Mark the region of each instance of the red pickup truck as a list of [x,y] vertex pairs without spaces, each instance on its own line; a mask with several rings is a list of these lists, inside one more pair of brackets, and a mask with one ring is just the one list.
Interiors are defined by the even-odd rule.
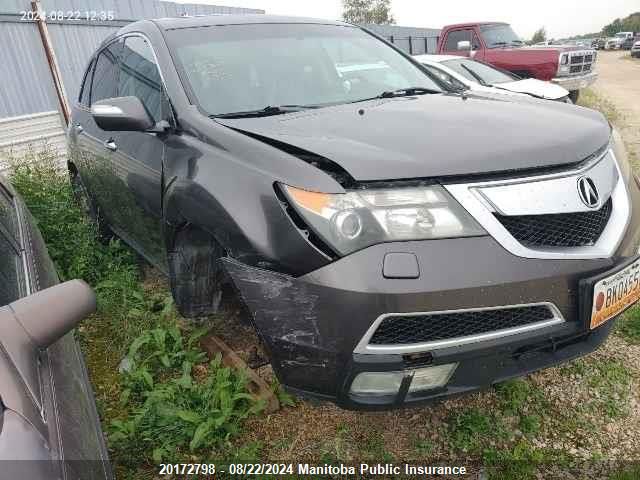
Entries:
[[480,22],[444,26],[439,37],[437,49],[439,54],[468,56],[511,72],[523,78],[535,78],[556,83],[570,91],[570,98],[575,102],[579,95],[579,90],[588,86],[596,80],[597,74],[594,70],[597,53],[594,49],[570,46],[526,46],[513,30],[509,24],[498,22]]

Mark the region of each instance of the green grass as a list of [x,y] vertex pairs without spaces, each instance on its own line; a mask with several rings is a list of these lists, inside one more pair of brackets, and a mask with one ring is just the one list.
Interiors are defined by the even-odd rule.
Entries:
[[528,380],[523,379],[512,380],[496,385],[496,392],[501,408],[508,414],[515,414],[520,413],[525,406],[530,405],[540,408],[544,402],[544,396],[541,390]]
[[617,332],[624,338],[631,343],[636,344],[640,344],[640,307],[636,306],[629,309],[618,321]]
[[450,442],[453,447],[466,453],[477,453],[482,447],[490,436],[502,436],[501,425],[491,416],[485,412],[475,408],[471,408],[454,415],[449,419]]
[[618,472],[612,473],[608,480],[636,480],[640,479],[640,465],[636,465],[624,469]]
[[138,258],[129,248],[115,240],[100,242],[96,226],[87,219],[76,202],[68,178],[53,161],[54,156],[45,151],[11,163],[10,180],[34,216],[61,279],[83,278],[95,289],[98,302],[98,312],[81,324],[77,330],[95,392],[104,432],[108,432],[110,456],[118,478],[137,479],[148,478],[159,461],[185,461],[194,459],[255,457],[256,448],[249,444],[239,448],[232,447],[230,439],[239,432],[246,417],[259,411],[261,407],[246,391],[244,374],[222,367],[219,359],[208,363],[197,341],[203,333],[182,326],[166,287],[145,287],[142,281]]

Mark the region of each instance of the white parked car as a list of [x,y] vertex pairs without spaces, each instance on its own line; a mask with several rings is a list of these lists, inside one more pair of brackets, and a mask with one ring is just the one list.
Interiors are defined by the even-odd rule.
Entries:
[[526,95],[544,99],[562,101],[571,103],[568,90],[556,84],[531,78],[523,79],[509,72],[494,67],[485,63],[473,60],[466,57],[443,55],[419,55],[414,57],[418,61],[433,74],[454,87],[468,89],[474,91],[515,95]]
[[636,41],[633,45],[630,52],[632,57],[635,57],[640,58],[640,41]]

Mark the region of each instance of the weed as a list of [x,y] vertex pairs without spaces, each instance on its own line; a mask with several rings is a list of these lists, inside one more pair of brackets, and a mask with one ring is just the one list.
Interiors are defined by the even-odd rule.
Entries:
[[608,418],[616,418],[628,415],[629,411],[628,399],[630,394],[629,390],[629,386],[631,382],[631,375],[628,370],[622,363],[613,360],[595,362],[592,366],[593,370],[588,380],[589,386],[594,393],[594,398],[592,401],[592,408],[597,411],[605,413]]
[[540,449],[533,447],[522,439],[521,441],[509,449],[487,449],[483,454],[483,459],[488,468],[490,480],[526,480],[536,478],[547,478],[544,476],[539,476],[540,469],[546,465],[554,465],[555,469],[569,466],[569,458],[562,452],[549,449]]
[[[248,416],[261,410],[264,405],[256,402],[246,389],[246,377],[222,365],[219,357],[207,365],[206,377],[199,382],[192,377],[193,363],[183,359],[180,375],[157,383],[149,373],[148,380],[142,383],[144,389],[142,402],[133,402],[130,415],[121,420],[114,420],[109,437],[115,448],[120,450],[121,456],[135,464],[142,460],[158,462],[165,460],[173,461],[185,459],[188,453],[202,452],[204,448],[224,447],[227,440],[238,432],[242,421]],[[162,365],[159,372],[167,374],[178,373]],[[137,377],[136,369],[123,375]]]
[[435,447],[434,443],[427,439],[421,439],[417,437],[412,437],[412,444],[413,448],[417,455],[417,459],[422,459],[427,457],[434,451]]
[[621,120],[621,115],[612,102],[598,95],[590,88],[581,89],[580,97],[578,101],[578,105],[597,110],[607,117],[608,120],[615,123]]
[[454,447],[465,452],[473,452],[478,450],[486,437],[499,433],[499,427],[493,419],[478,409],[472,408],[454,416],[449,421],[449,427],[451,432],[450,441]]
[[523,434],[530,436],[536,434],[540,431],[541,427],[541,420],[540,416],[533,414],[535,415],[530,415],[520,416],[519,427]]
[[219,359],[204,364],[205,356],[197,344],[202,331],[184,332],[178,325],[178,318],[169,294],[164,288],[153,290],[145,289],[141,282],[136,254],[115,239],[106,244],[99,241],[96,225],[87,219],[75,200],[70,182],[53,157],[45,152],[37,158],[11,162],[10,179],[34,216],[61,279],[82,278],[96,290],[99,311],[78,328],[103,424],[109,432],[110,455],[119,478],[146,478],[149,473],[143,465],[163,459],[183,459],[192,452],[206,452],[210,455],[224,449],[225,458],[256,458],[258,450],[247,447],[234,450],[227,440],[240,429],[243,418],[260,410],[261,406],[246,392],[244,375],[222,367]]
[[612,474],[609,478],[609,480],[636,480],[640,478],[640,465],[636,465]]
[[527,405],[532,405],[538,408],[544,401],[544,396],[541,390],[536,387],[531,381],[521,379],[512,380],[496,385],[495,389],[502,409],[508,414],[518,414]]

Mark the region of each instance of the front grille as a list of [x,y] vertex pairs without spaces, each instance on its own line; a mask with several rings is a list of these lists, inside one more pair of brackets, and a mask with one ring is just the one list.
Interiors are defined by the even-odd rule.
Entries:
[[582,65],[575,65],[570,67],[570,73],[578,73],[582,71]]
[[573,56],[572,55],[570,64],[578,64],[583,62],[583,58],[585,58],[581,55],[577,56]]
[[591,65],[589,64],[583,66],[583,71],[590,71],[591,69]]
[[608,222],[612,209],[612,202],[611,198],[598,210],[558,214],[515,216],[506,216],[495,214],[496,217],[515,239],[524,245],[531,247],[577,247],[594,245],[602,233]]
[[584,60],[586,64],[587,63],[588,63],[592,62],[593,58],[593,56],[591,55],[586,55]]
[[551,309],[545,305],[534,305],[530,306],[485,310],[413,315],[386,317],[380,324],[369,341],[372,345],[389,345],[408,344],[432,342],[483,334],[500,330],[523,326],[555,318]]

